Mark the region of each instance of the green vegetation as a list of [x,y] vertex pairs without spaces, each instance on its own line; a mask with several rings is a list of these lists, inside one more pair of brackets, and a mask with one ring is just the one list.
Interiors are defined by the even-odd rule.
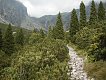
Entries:
[[94,0],[92,0],[90,13],[89,23],[90,25],[95,24],[95,23],[97,20],[97,13],[95,4]]
[[2,33],[1,28],[0,30],[0,50],[1,50],[3,45],[1,44],[3,44]]
[[[4,50],[0,50],[0,71],[0,79],[5,80],[68,80],[68,74],[67,76],[68,68],[68,61],[69,57],[68,53],[68,49],[66,46],[66,44],[64,38],[64,33],[65,35],[62,24],[60,12],[59,15],[57,19],[57,23],[54,32],[52,28],[50,28],[48,33],[47,35],[43,29],[36,31],[35,32],[35,28],[33,32],[29,32],[30,36],[28,35],[24,35],[26,34],[23,29],[20,28],[15,30],[15,33],[13,28],[12,30],[12,26],[9,24],[6,30],[6,31],[3,36],[3,47],[1,46],[3,49]],[[57,30],[57,32],[55,36],[53,35],[55,30]],[[58,30],[62,30],[62,34],[58,35],[61,31]],[[2,31],[0,34],[2,39]],[[61,22],[58,24],[59,20]],[[2,44],[2,40],[1,38],[1,42]],[[24,41],[27,40],[27,42]]]
[[[106,44],[105,46],[106,41],[105,43],[106,39],[106,31],[105,33],[106,27],[106,21],[101,21],[103,22],[99,21],[101,22],[96,21],[95,24],[93,24],[85,25],[87,26],[81,29],[77,32],[76,33],[73,37],[74,41],[74,43],[78,45],[80,49],[83,49],[87,51],[88,52],[87,57],[88,55],[89,60],[95,61],[102,60],[106,60],[105,52],[106,54],[105,50]],[[94,4],[94,2],[91,3]],[[100,3],[101,5],[101,2]]]
[[105,9],[101,0],[98,8],[98,17],[99,21],[104,20],[105,20]]
[[18,29],[20,30],[17,30],[15,40],[16,44],[23,46],[24,44],[24,35],[22,29]]
[[11,55],[14,51],[14,39],[12,31],[11,25],[10,23],[5,33],[3,40],[4,40],[3,43],[3,50],[6,54]]
[[54,37],[52,35],[53,31],[51,27],[51,25],[49,28],[47,37],[50,38]]
[[[70,28],[70,34],[71,40],[73,37],[79,29],[79,24],[77,14],[75,9],[73,9],[71,15]],[[72,39],[72,41],[73,41],[73,40]]]
[[85,6],[83,2],[81,2],[80,7],[80,15],[79,20],[77,14],[77,13],[75,9],[72,10],[71,17],[69,33],[68,31],[64,32],[62,18],[60,13],[58,14],[55,26],[53,27],[49,27],[48,33],[42,29],[38,30],[34,29],[34,31],[28,31],[28,30],[13,26],[4,24],[0,24],[0,79],[3,80],[68,80],[68,74],[67,76],[68,68],[68,59],[69,61],[68,49],[66,46],[68,42],[70,42],[72,47],[73,47],[78,51],[79,55],[83,55],[83,57],[87,56],[87,60],[85,66],[85,70],[88,74],[88,76],[89,76],[96,79],[97,80],[106,80],[106,30],[106,21],[105,17],[106,17],[105,13],[105,9],[101,0],[97,12],[94,0],[92,0],[90,14],[89,21],[87,22]]
[[[87,57],[87,60],[85,66],[85,71],[89,74],[87,75],[93,78],[95,78],[95,80],[106,80],[106,75],[105,77],[106,71],[106,63],[105,65],[106,61],[106,22],[105,18],[106,16],[105,9],[101,0],[98,8],[98,12],[96,9],[95,3],[94,0],[93,0],[91,4],[91,8],[89,21],[88,23],[90,24],[86,24],[86,27],[84,23],[86,23],[86,16],[84,8],[85,9],[83,2],[80,5],[80,20],[79,18],[80,25],[80,29],[74,29],[78,31],[75,31],[74,35],[72,34],[69,35],[74,37],[70,38],[72,43],[71,42],[71,46],[73,44],[77,46],[73,46],[78,52],[79,55],[83,55],[83,57]],[[73,27],[73,26],[70,27],[70,32],[73,32],[73,28],[76,28],[76,26]],[[72,17],[72,21],[74,19],[76,19]],[[76,14],[75,12],[74,15]],[[73,11],[72,12],[73,14]],[[72,22],[71,24],[72,25]]]
[[106,80],[106,61],[96,61],[98,62],[90,63],[85,64],[85,70],[88,74],[88,76],[90,76],[94,78],[96,79],[94,80]]
[[81,28],[85,27],[87,23],[86,20],[86,13],[85,6],[83,2],[81,2],[80,7],[80,28]]
[[[38,43],[38,42],[33,43],[33,45],[29,45],[24,47],[21,51],[17,53],[17,57],[12,61],[12,63],[11,67],[7,68],[6,68],[2,70],[3,72],[1,77],[5,80],[7,80],[9,75],[9,77],[10,79],[15,80],[25,80],[27,79],[32,80],[36,80],[34,79],[39,80],[39,79],[42,80],[58,80],[62,79],[67,80],[68,78],[67,73],[68,67],[67,63],[68,59],[68,52],[67,48],[64,43],[60,40],[56,40],[52,39],[50,40],[47,38],[45,38],[42,42]],[[9,73],[11,74],[8,74]]]
[[[64,32],[62,20],[60,12],[57,17],[56,25],[55,25],[53,33],[54,34],[54,38],[57,39],[64,39]],[[57,35],[58,35],[58,36],[57,37]]]

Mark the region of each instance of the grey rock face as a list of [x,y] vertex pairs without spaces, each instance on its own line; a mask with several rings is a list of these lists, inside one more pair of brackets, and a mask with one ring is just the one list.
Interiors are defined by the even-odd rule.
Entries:
[[[5,23],[10,23],[16,26],[19,26],[27,29],[31,29],[38,28],[36,29],[42,28],[46,30],[47,30],[49,26],[55,26],[56,20],[57,15],[46,15],[42,17],[38,18],[28,16],[27,9],[23,4],[15,0],[0,0],[0,22]],[[71,14],[70,12],[66,12],[61,14],[62,16],[62,20],[64,25],[64,29],[66,30],[69,29],[70,24]],[[86,10],[87,18],[87,20],[89,15],[90,9],[90,5],[88,5],[87,7],[86,5]],[[76,10],[77,12],[79,18],[79,9]],[[104,3],[105,9],[106,7],[106,3]]]
[[27,15],[27,11],[26,7],[22,6],[24,5],[19,2],[15,0],[0,0],[0,13],[2,18],[8,22],[14,24],[12,25],[20,26],[23,19],[24,21],[25,18],[28,14]]
[[7,23],[5,24],[10,23],[13,25],[17,26],[18,27],[22,27],[27,29],[31,29],[29,30],[36,28],[40,28],[38,22],[37,24],[35,20],[34,20],[29,16],[28,16],[27,12],[27,8],[21,3],[15,0],[0,0],[0,22],[3,23]]

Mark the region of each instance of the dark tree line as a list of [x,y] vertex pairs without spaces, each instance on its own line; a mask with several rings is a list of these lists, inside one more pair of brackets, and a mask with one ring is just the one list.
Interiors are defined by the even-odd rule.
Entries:
[[[94,60],[99,60],[101,59],[106,60],[106,28],[105,21],[106,21],[105,19],[106,15],[104,14],[106,14],[104,6],[101,0],[100,3],[97,9],[94,1],[95,0],[92,0],[91,4],[90,13],[89,20],[87,21],[86,13],[86,9],[84,4],[85,3],[81,2],[80,7],[80,17],[78,21],[78,17],[75,9],[72,10],[71,15],[70,28],[69,33],[70,31],[70,37],[71,41],[75,43],[80,44],[79,46],[83,45],[84,46],[88,45],[87,46],[87,48],[90,44],[90,48],[91,47],[93,48],[89,50],[92,50],[89,55],[94,57],[96,59]],[[78,41],[79,38],[77,37],[82,37],[83,42],[82,44],[80,40]],[[91,39],[93,38],[93,41],[88,39],[92,38]],[[87,31],[87,28],[89,32],[87,33],[86,29]],[[95,36],[90,36],[89,34],[93,35]],[[94,30],[98,33],[93,32]],[[90,31],[94,33],[89,33]]]
[[[5,34],[3,34],[1,28],[0,31],[0,50],[4,51],[6,54],[11,55],[13,52],[14,54],[15,48],[15,44],[18,45],[19,45],[23,46],[24,44],[24,35],[22,29],[16,30],[18,31],[14,33],[12,30],[11,24],[9,24],[5,32]],[[14,35],[15,35],[15,36],[14,37]]]
[[[78,30],[88,25],[85,24],[87,24],[86,13],[86,11],[85,6],[83,2],[81,2],[80,7],[80,18],[78,22],[78,19],[77,14],[75,9],[72,10],[71,15],[70,29],[70,34],[71,36],[75,35]],[[94,23],[96,23],[96,21],[101,21],[105,20],[105,9],[101,0],[98,8],[98,10],[96,10],[96,8],[94,0],[92,0],[90,12],[90,15],[88,23],[91,25]],[[79,25],[80,23],[80,27]]]

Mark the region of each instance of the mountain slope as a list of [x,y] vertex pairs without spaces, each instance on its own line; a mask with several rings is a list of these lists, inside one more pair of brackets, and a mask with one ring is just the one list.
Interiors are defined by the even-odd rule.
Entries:
[[[56,16],[58,15],[47,15],[45,16],[44,16],[40,18],[36,19],[40,22],[38,23],[42,23],[40,24],[46,29],[48,29],[48,26],[51,26],[49,25],[54,26],[56,21]],[[66,30],[69,29],[70,22],[71,16],[71,12],[64,12],[66,13],[62,13],[62,18],[64,26],[65,31]],[[88,3],[90,4],[86,6],[86,10],[87,20],[90,18],[88,18],[90,14],[90,9],[91,3]],[[76,9],[78,15],[78,19],[80,16],[80,10],[78,9]],[[104,6],[106,10],[106,3],[104,3]],[[96,3],[96,7],[98,7],[98,3]]]
[[27,29],[33,29],[34,27],[39,28],[39,24],[38,26],[34,21],[34,24],[32,20],[34,20],[32,18],[28,16],[27,9],[23,4],[15,0],[0,0],[0,22],[2,23],[6,23],[6,24],[10,23],[16,26],[20,26]]
[[[32,29],[36,28],[38,29],[42,28],[46,30],[48,29],[48,26],[55,26],[56,20],[57,15],[46,15],[39,18],[32,17],[28,16],[27,9],[23,4],[15,0],[0,0],[0,23],[6,23],[6,24],[10,23],[16,26],[18,26],[28,29]],[[69,12],[64,12],[66,13],[62,13],[62,17],[64,26],[64,29],[67,30],[69,28],[71,16],[70,17],[71,13]],[[90,3],[87,7],[86,5],[86,10],[87,16],[88,18],[90,11]],[[77,12],[79,18],[79,14],[80,10],[79,9],[76,10]],[[105,9],[106,7],[106,3],[104,3]],[[98,6],[98,5],[99,4],[95,5]]]
[[0,11],[1,17],[7,21],[8,22],[13,24],[17,26],[20,26],[22,19],[23,21],[28,14],[27,13],[27,9],[23,6],[24,5],[19,2],[14,0],[1,0],[0,3]]

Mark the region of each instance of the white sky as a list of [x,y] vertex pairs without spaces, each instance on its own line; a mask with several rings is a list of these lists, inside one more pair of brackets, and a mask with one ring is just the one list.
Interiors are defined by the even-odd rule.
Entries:
[[[70,12],[73,8],[77,8],[75,9],[79,8],[80,2],[83,1],[86,5],[91,1],[93,0],[18,0],[21,2],[27,7],[28,14],[31,16],[36,17],[40,17],[46,15],[54,15],[58,13],[59,11],[62,12]],[[94,0],[99,2],[100,0]],[[100,1],[106,1],[106,0],[102,0]]]

